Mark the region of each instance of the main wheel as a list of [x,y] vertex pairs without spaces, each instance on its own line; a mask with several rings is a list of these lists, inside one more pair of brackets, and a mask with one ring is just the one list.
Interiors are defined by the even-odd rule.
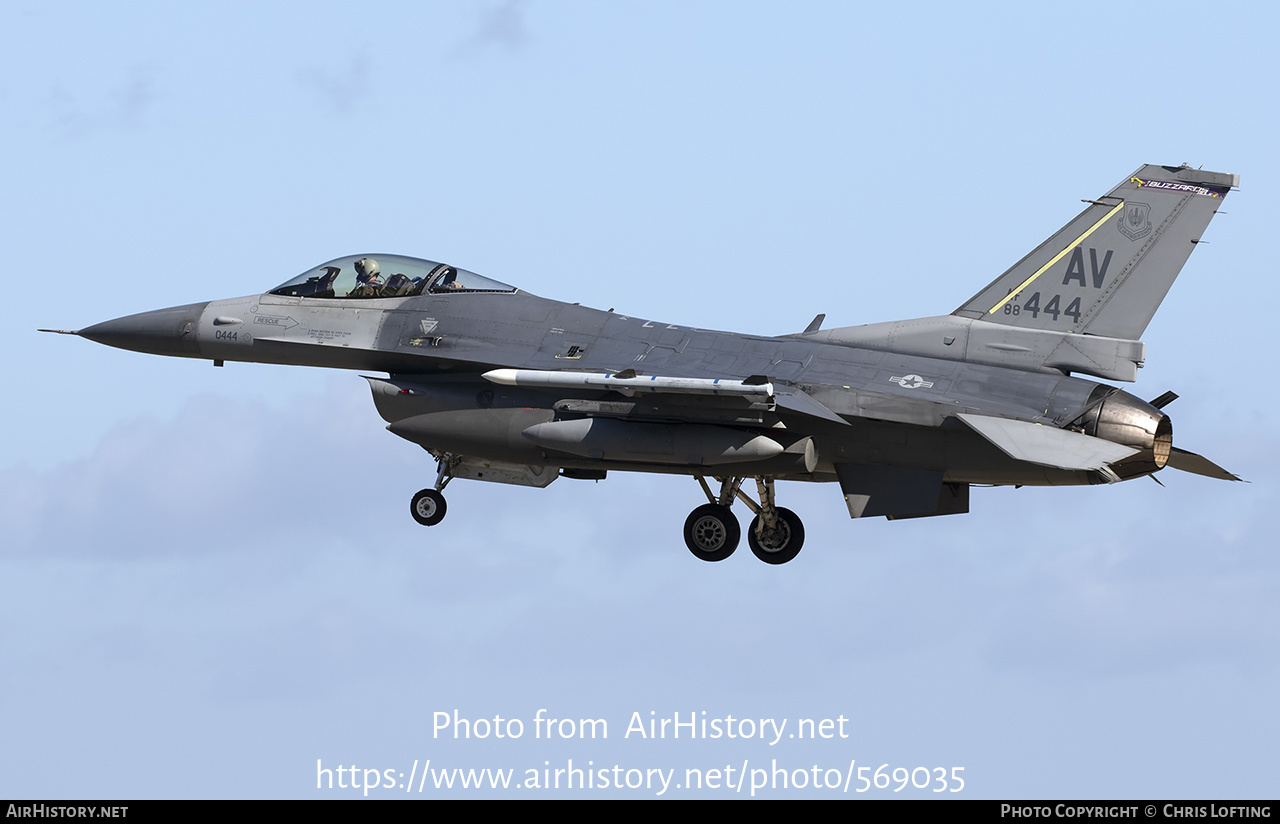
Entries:
[[688,517],[684,526],[684,536],[688,547],[695,557],[708,562],[722,561],[732,555],[740,539],[740,525],[728,507],[709,503],[696,508]]
[[770,564],[783,564],[793,559],[801,550],[804,540],[804,529],[800,518],[793,512],[784,508],[777,508],[777,527],[757,538],[757,529],[761,518],[757,515],[750,524],[748,534],[748,543],[754,555],[761,560]]
[[433,489],[423,489],[414,495],[411,502],[411,514],[418,523],[425,526],[432,526],[438,524],[444,517],[447,510],[446,501],[441,493]]

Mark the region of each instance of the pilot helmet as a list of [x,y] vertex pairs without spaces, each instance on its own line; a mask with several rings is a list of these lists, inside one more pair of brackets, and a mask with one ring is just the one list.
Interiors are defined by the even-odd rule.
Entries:
[[363,279],[371,279],[379,277],[380,273],[380,269],[376,260],[371,258],[363,258],[356,261],[354,266],[358,276]]

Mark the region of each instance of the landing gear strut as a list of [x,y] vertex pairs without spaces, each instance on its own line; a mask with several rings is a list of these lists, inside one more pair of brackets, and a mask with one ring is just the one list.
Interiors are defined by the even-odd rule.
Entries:
[[754,556],[767,563],[776,565],[791,561],[799,552],[804,542],[804,530],[801,520],[790,510],[776,506],[773,478],[756,478],[760,504],[756,517],[752,520],[748,533],[748,542]]
[[459,459],[447,453],[442,453],[437,456],[438,467],[437,478],[434,488],[423,489],[416,493],[411,500],[411,514],[418,523],[425,526],[434,526],[443,520],[448,509],[442,491],[452,477],[451,471]]
[[753,519],[748,532],[748,543],[753,553],[759,559],[767,563],[776,565],[785,563],[791,560],[799,553],[804,541],[804,529],[801,521],[796,514],[786,508],[777,508],[776,526],[772,530],[764,529],[760,515]]
[[732,554],[740,538],[740,528],[729,508],[736,497],[756,514],[748,530],[748,543],[754,555],[766,563],[777,565],[790,561],[800,552],[804,541],[804,529],[800,518],[790,510],[776,506],[773,478],[756,477],[759,503],[752,501],[740,488],[743,478],[720,478],[721,487],[719,495],[714,495],[703,476],[695,476],[710,502],[695,509],[685,522],[684,533],[686,544],[695,557],[707,561],[721,561]]

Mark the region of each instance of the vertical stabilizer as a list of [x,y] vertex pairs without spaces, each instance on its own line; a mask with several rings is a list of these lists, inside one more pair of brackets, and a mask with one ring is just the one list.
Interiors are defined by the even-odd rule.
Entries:
[[1239,183],[1239,176],[1180,167],[1146,165],[1137,170],[1106,195],[1090,203],[1083,212],[954,312],[957,316],[1031,329],[1081,333],[1138,341],[1226,194]]

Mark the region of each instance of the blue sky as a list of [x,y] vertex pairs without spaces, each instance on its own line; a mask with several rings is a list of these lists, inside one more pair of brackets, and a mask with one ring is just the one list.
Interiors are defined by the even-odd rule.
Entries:
[[[1266,4],[903,5],[716,3],[515,2],[314,4],[8,3],[5,8],[0,234],[15,285],[6,322],[0,504],[0,797],[347,797],[360,791],[316,789],[316,764],[405,772],[414,764],[515,770],[585,764],[632,769],[738,768],[964,767],[964,797],[1275,797],[1280,566],[1273,551],[1277,440],[1268,313],[1278,299],[1268,246],[1275,229],[1275,15]],[[381,251],[444,260],[549,297],[677,323],[769,334],[794,333],[823,311],[829,327],[949,312],[1140,164],[1186,162],[1243,177],[1147,331],[1148,365],[1132,392],[1147,398],[1173,388],[1176,441],[1253,481],[1232,485],[1174,472],[1109,488],[975,490],[971,515],[903,522],[851,521],[834,486],[781,485],[782,502],[806,520],[806,550],[787,567],[769,568],[742,552],[723,564],[699,564],[684,549],[679,526],[702,495],[689,479],[616,475],[599,484],[562,480],[542,491],[456,481],[448,520],[428,532],[408,518],[408,496],[434,478],[428,455],[387,433],[356,373],[156,358],[34,332],[37,327],[78,328],[135,311],[261,292],[337,255]],[[762,719],[848,718],[848,739],[644,741],[623,734],[634,712]],[[528,734],[517,740],[433,738],[436,711],[524,720]],[[594,741],[533,739],[538,709],[558,718],[605,718],[610,737]],[[762,789],[762,797],[843,797],[838,789]],[[589,797],[651,797],[646,789],[572,792]],[[451,794],[523,797],[529,789]],[[739,794],[671,789],[676,798]]]

